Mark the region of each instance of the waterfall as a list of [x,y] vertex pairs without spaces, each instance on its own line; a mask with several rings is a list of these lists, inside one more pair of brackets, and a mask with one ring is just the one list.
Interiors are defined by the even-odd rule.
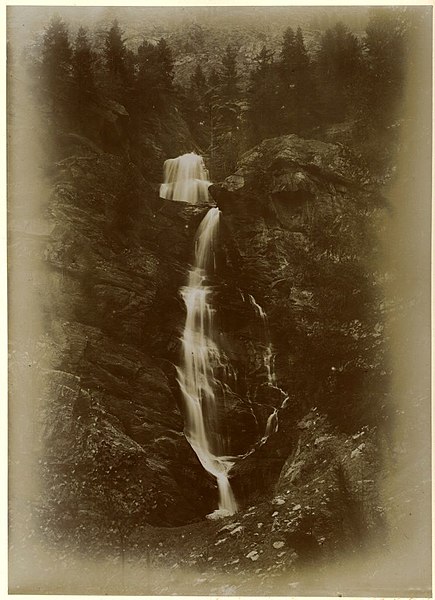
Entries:
[[171,200],[182,201],[195,204],[208,202],[209,198],[208,189],[211,183],[209,180],[209,175],[203,161],[202,157],[192,152],[183,155],[173,159],[166,160],[164,164],[164,182],[160,187],[160,197]]
[[265,367],[269,384],[275,387],[276,379],[273,361],[274,363],[273,347],[271,341],[267,316],[262,307],[258,304],[253,296],[249,294],[249,300],[254,309],[261,320],[263,328],[264,343],[263,360],[264,367]]
[[186,318],[182,341],[183,361],[178,370],[178,380],[184,401],[185,409],[185,434],[203,467],[216,478],[219,492],[219,516],[234,514],[238,507],[228,479],[228,474],[234,463],[230,458],[222,455],[222,443],[217,432],[217,423],[214,368],[222,365],[219,349],[215,341],[214,311],[211,300],[212,289],[207,283],[207,277],[211,276],[215,269],[215,256],[214,249],[218,231],[220,212],[218,208],[211,208],[202,221],[198,229],[195,246],[195,261],[188,278],[188,284],[180,291],[186,307]]
[[[267,376],[267,382],[269,386],[280,392],[283,397],[281,404],[280,409],[285,408],[289,399],[288,394],[281,388],[277,385],[274,364],[274,360],[273,347],[270,338],[270,334],[267,314],[261,306],[250,293],[248,294],[249,302],[253,307],[262,324],[263,334],[263,364],[265,368]],[[259,443],[260,446],[266,443],[271,434],[276,433],[279,427],[278,413],[279,409],[272,407],[272,411],[267,420],[266,425],[265,432]],[[244,300],[243,293],[241,298]]]
[[[234,514],[238,508],[229,480],[229,473],[236,460],[242,460],[252,454],[257,447],[266,443],[270,435],[278,430],[278,409],[271,406],[272,411],[267,420],[264,435],[253,447],[242,455],[227,457],[225,450],[226,439],[222,431],[219,415],[223,408],[218,406],[229,387],[226,382],[231,379],[237,383],[237,373],[231,366],[224,352],[217,343],[218,335],[216,329],[212,282],[216,267],[215,250],[218,238],[220,212],[218,208],[211,208],[201,222],[196,233],[194,263],[189,272],[187,284],[179,290],[186,308],[186,319],[182,337],[182,359],[177,371],[177,379],[183,397],[186,437],[204,469],[216,479],[219,495],[218,508],[208,518],[217,518]],[[160,197],[194,204],[208,201],[208,173],[200,156],[190,153],[164,162],[165,183],[160,186]],[[263,364],[266,372],[268,385],[285,394],[276,384],[273,347],[271,343],[267,315],[251,294],[247,296],[262,324]],[[239,290],[244,302],[246,296]]]
[[263,445],[268,439],[272,433],[276,433],[278,430],[278,409],[274,407],[267,420],[265,431],[263,436],[260,441],[260,445]]

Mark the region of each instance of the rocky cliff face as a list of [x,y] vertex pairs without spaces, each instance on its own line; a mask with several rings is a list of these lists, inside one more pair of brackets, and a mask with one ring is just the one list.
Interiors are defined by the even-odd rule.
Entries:
[[[202,468],[183,435],[183,419],[175,369],[180,357],[180,336],[186,314],[178,291],[184,283],[192,256],[195,231],[208,208],[163,200],[129,160],[108,154],[77,138],[51,173],[53,193],[47,204],[51,227],[34,253],[44,261],[46,276],[40,292],[46,312],[45,335],[39,342],[44,389],[43,408],[44,450],[41,518],[60,539],[117,541],[122,550],[141,546],[138,531],[157,543],[157,537],[146,528],[202,522],[188,530],[197,547],[186,555],[186,564],[200,564],[205,552],[203,526],[222,549],[213,554],[213,564],[223,567],[228,554],[246,555],[246,568],[265,552],[277,572],[348,544],[358,546],[368,530],[379,528],[381,520],[376,488],[376,455],[385,416],[387,386],[383,362],[381,305],[377,271],[373,267],[377,244],[369,228],[380,223],[381,211],[368,177],[341,146],[287,136],[266,141],[242,157],[235,174],[210,189],[212,198],[222,211],[220,244],[214,288],[222,348],[238,376],[232,394],[226,394],[222,417],[230,454],[240,455],[230,476],[242,511],[228,522],[236,533],[243,518],[243,535],[231,535],[231,549],[221,540],[221,525],[201,521],[217,504],[216,484]],[[162,565],[173,558],[170,550],[160,553]],[[371,483],[362,490],[360,471]],[[269,342],[272,347],[268,366],[264,359]],[[267,328],[259,313],[260,305],[267,315]],[[272,532],[277,545],[269,547]]]
[[54,227],[44,251],[47,275],[44,305],[47,311],[47,370],[45,379],[48,389],[46,452],[50,466],[45,472],[49,502],[60,500],[59,518],[73,523],[79,510],[83,515],[96,514],[103,524],[109,518],[142,520],[159,524],[174,524],[198,519],[212,508],[214,489],[183,436],[183,421],[179,408],[174,364],[178,362],[180,333],[183,320],[183,308],[178,292],[183,282],[192,250],[193,236],[206,208],[162,201],[131,164],[111,155],[93,152],[82,145],[79,154],[66,157],[56,166],[53,193],[48,210]]
[[[382,222],[382,210],[367,173],[362,170],[346,149],[340,146],[302,139],[292,135],[266,141],[242,157],[236,172],[222,183],[212,186],[211,192],[221,210],[227,241],[220,271],[227,291],[223,296],[221,309],[231,342],[246,374],[248,392],[256,405],[263,408],[263,421],[271,406],[278,409],[279,428],[267,442],[235,467],[234,480],[243,495],[254,494],[275,482],[283,462],[298,440],[294,422],[312,407],[318,407],[338,429],[352,434],[363,426],[382,423],[387,416],[386,398],[388,387],[383,355],[380,274],[376,269],[377,240],[372,230]],[[248,308],[240,297],[239,290],[256,298],[268,315],[270,334],[274,349],[277,386],[275,391],[258,380],[259,350],[258,335],[247,317]],[[289,398],[283,403],[282,391]]]

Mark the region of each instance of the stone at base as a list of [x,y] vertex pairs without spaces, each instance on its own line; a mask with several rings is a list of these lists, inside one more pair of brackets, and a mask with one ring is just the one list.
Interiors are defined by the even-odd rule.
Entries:
[[216,509],[216,510],[206,516],[207,519],[212,520],[218,520],[218,519],[227,517],[232,516],[233,513],[226,509]]

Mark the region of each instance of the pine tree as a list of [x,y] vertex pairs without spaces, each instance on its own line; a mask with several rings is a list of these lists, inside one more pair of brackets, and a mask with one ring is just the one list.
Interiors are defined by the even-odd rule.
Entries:
[[400,9],[375,9],[371,15],[366,31],[365,45],[367,52],[366,102],[366,117],[377,127],[387,127],[395,120],[404,88],[406,43],[408,24],[406,18],[406,12]]
[[207,81],[208,87],[211,92],[216,92],[217,89],[221,82],[221,78],[219,72],[214,68],[212,68],[209,74]]
[[72,74],[74,106],[76,117],[81,126],[84,122],[84,112],[89,104],[93,94],[96,92],[96,87],[94,71],[94,66],[96,58],[92,50],[86,30],[80,26],[75,41],[72,60]]
[[197,118],[202,121],[206,120],[208,111],[207,92],[207,79],[199,63],[197,64],[194,73],[190,76],[189,95],[196,112],[198,112]]
[[197,64],[190,78],[189,86],[182,98],[182,110],[190,131],[198,146],[205,149],[209,144],[210,129],[209,124],[210,107],[207,95],[208,90],[206,77],[200,65],[201,64]]
[[135,85],[139,104],[143,110],[147,111],[156,107],[158,100],[156,93],[160,75],[160,67],[157,60],[157,52],[154,44],[145,41],[139,46],[137,55],[138,71]]
[[194,72],[191,77],[191,87],[196,88],[201,95],[205,94],[207,82],[206,77],[202,69],[200,64],[197,64]]
[[159,86],[163,97],[164,94],[172,94],[173,90],[174,66],[174,60],[171,48],[169,46],[164,38],[161,38],[157,45],[157,59],[160,66],[160,77]]
[[211,155],[211,168],[214,177],[219,178],[226,176],[232,171],[236,163],[240,148],[241,133],[241,114],[242,110],[240,82],[240,77],[237,67],[238,49],[228,44],[221,60],[221,66],[217,80],[218,84],[210,95],[210,117]]
[[126,56],[126,50],[124,41],[122,38],[122,32],[116,19],[107,34],[105,42],[105,53],[106,63],[108,70],[112,75],[122,77],[124,71],[124,67]]
[[224,101],[234,101],[240,98],[240,89],[239,85],[240,77],[237,70],[237,60],[238,51],[235,47],[228,45],[221,62],[222,66],[221,69],[220,78],[221,94]]
[[280,110],[282,117],[282,129],[284,133],[294,132],[296,129],[296,108],[295,85],[296,44],[296,40],[293,28],[289,27],[285,31],[283,37],[283,42],[280,56],[279,67],[280,81],[279,86]]
[[174,63],[171,49],[163,38],[155,45],[145,41],[139,46],[137,55],[138,71],[136,81],[136,88],[138,101],[144,111],[151,110],[155,110],[159,111],[163,110],[174,94],[173,80],[174,72],[173,74]]
[[221,69],[219,75],[219,81],[216,92],[217,92],[218,101],[214,103],[215,108],[216,122],[222,130],[233,131],[237,130],[240,113],[240,107],[239,102],[241,94],[239,83],[240,77],[238,73],[236,59],[239,50],[229,45],[228,45],[221,61]]
[[68,104],[68,96],[71,90],[71,68],[72,52],[69,40],[68,30],[64,22],[58,17],[54,17],[45,31],[43,38],[42,61],[42,78],[47,95],[50,101],[52,113],[56,121],[67,110]]
[[288,76],[292,71],[294,66],[295,52],[295,46],[296,40],[294,32],[292,28],[288,27],[285,31],[283,35],[283,40],[281,52],[280,57],[280,61],[282,73]]
[[127,88],[131,88],[133,81],[132,54],[127,50],[123,37],[123,33],[119,26],[117,20],[115,20],[106,35],[104,51],[105,62],[108,75],[108,91],[110,95],[121,102],[125,101],[127,94]]
[[315,94],[313,78],[311,74],[311,67],[301,28],[297,28],[296,35],[290,26],[284,33],[279,65],[281,110],[283,117],[283,131],[300,133],[305,131],[312,125],[314,118],[314,112]]
[[362,64],[362,54],[360,45],[356,37],[341,23],[337,23],[332,29],[328,29],[321,37],[319,51],[317,57],[317,69],[318,87],[322,105],[321,109],[325,120],[331,122],[341,122],[349,115],[350,98]]
[[310,62],[306,49],[301,28],[298,27],[295,38],[294,55],[295,64],[294,69],[295,99],[296,127],[296,132],[303,132],[313,123],[313,108],[315,96],[316,96],[310,70]]
[[262,50],[254,59],[255,67],[250,74],[250,82],[248,90],[248,103],[249,107],[248,111],[249,133],[252,143],[257,143],[263,139],[277,135],[281,132],[280,115],[279,80],[279,74],[273,59],[274,53],[263,46]]

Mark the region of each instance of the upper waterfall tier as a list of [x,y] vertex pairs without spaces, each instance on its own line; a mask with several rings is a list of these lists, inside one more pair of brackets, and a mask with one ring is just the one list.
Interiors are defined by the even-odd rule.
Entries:
[[204,164],[202,157],[192,152],[183,155],[173,159],[166,160],[164,164],[164,182],[160,187],[160,197],[171,200],[182,201],[195,204],[208,202],[209,198],[208,188],[211,184],[208,172]]

